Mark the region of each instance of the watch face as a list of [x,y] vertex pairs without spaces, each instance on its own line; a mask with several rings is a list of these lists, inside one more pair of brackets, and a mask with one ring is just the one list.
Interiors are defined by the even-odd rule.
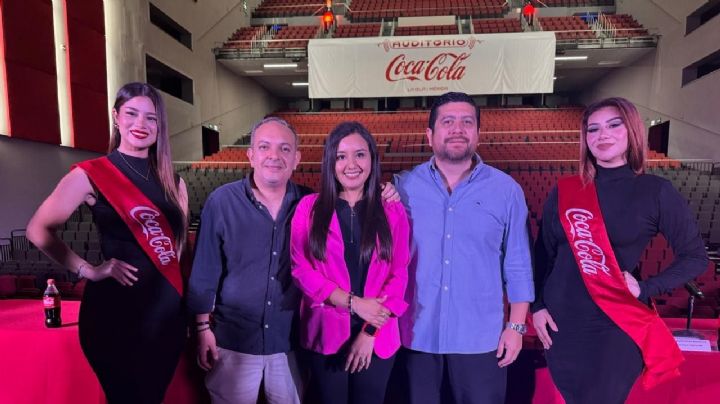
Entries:
[[375,336],[378,330],[376,327],[370,324],[365,324],[363,328],[363,331],[369,335],[371,336]]

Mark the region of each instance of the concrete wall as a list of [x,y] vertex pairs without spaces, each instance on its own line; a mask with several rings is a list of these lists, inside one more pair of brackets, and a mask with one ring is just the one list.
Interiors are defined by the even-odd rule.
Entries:
[[41,202],[50,194],[59,180],[68,172],[71,165],[80,161],[99,156],[99,154],[60,146],[56,146],[43,143],[0,136],[0,203],[0,238],[8,238],[12,229],[25,229],[28,221]]
[[[213,124],[219,127],[221,144],[230,144],[251,128],[253,123],[278,107],[279,102],[252,80],[237,76],[216,62],[212,50],[223,42],[239,27],[250,25],[250,16],[244,13],[241,0],[217,0],[196,2],[189,0],[152,0],[151,2],[192,34],[192,51],[149,22],[148,0],[105,0],[105,7],[108,56],[108,86],[111,99],[122,84],[129,81],[145,81],[145,53],[194,80],[194,97],[193,105],[165,93],[165,98],[169,118],[174,160],[196,160],[202,158],[201,141],[201,128],[203,124]],[[249,0],[249,11],[256,6],[259,0]],[[109,109],[113,101],[109,99]]]
[[617,12],[631,14],[647,28],[658,32],[661,36],[657,50],[641,59],[632,66],[614,71],[595,83],[581,95],[581,101],[587,103],[610,96],[622,96],[635,103],[647,122],[657,119],[670,120],[670,136],[669,155],[676,158],[705,158],[720,161],[720,71],[716,71],[682,87],[682,69],[720,48],[720,16],[715,17],[685,37],[685,17],[706,2],[701,0],[692,0],[680,2],[671,0],[617,0]]

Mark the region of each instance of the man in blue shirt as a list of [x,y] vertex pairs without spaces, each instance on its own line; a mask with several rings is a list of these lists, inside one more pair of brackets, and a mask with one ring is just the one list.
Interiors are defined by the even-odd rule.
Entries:
[[[475,151],[479,138],[479,112],[472,98],[465,94],[450,92],[437,98],[432,108],[426,133],[434,155],[429,161],[397,177],[397,184],[413,228],[413,254],[407,296],[411,306],[401,320],[401,338],[404,345],[411,403],[440,403],[444,376],[456,403],[505,403],[506,367],[516,359],[522,346],[522,336],[526,329],[525,320],[529,304],[534,298],[534,291],[527,225],[527,207],[522,189],[511,177],[485,164]],[[509,320],[505,324],[504,309],[504,290],[510,307]]]

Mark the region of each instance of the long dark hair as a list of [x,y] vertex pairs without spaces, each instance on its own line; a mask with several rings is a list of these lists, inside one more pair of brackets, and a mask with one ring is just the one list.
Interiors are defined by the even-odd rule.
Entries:
[[383,209],[380,185],[381,172],[376,142],[366,128],[358,122],[350,121],[338,124],[330,133],[325,143],[321,168],[321,176],[319,196],[313,206],[309,242],[312,254],[317,260],[325,261],[327,238],[330,222],[334,212],[341,186],[335,176],[336,158],[339,144],[342,139],[353,134],[358,134],[367,142],[371,158],[371,172],[364,185],[363,193],[366,203],[364,215],[361,219],[363,224],[360,247],[360,257],[363,262],[369,263],[376,246],[376,239],[379,243],[378,255],[380,259],[389,262],[392,257],[392,239],[387,218]]
[[[183,210],[178,185],[175,180],[172,162],[168,129],[167,115],[162,97],[156,89],[149,84],[138,82],[132,82],[124,85],[117,93],[113,109],[119,113],[121,106],[134,97],[143,96],[148,97],[152,102],[156,111],[158,129],[156,142],[149,149],[148,155],[150,167],[155,173],[164,191],[166,199],[181,213],[182,221],[182,230],[176,236],[177,251],[181,252],[184,246],[188,224],[188,220]],[[108,154],[119,147],[121,138],[118,127],[114,123],[109,144]]]

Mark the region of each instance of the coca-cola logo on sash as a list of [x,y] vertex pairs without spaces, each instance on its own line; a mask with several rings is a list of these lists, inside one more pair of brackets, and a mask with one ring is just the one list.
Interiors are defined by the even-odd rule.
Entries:
[[594,242],[589,223],[588,222],[594,219],[594,215],[585,209],[577,208],[566,209],[565,216],[571,226],[570,230],[572,237],[570,241],[574,247],[573,251],[577,257],[583,272],[590,275],[597,275],[598,269],[610,277],[610,270],[606,264],[606,256],[602,249]]
[[158,221],[155,219],[162,215],[155,210],[151,208],[143,206],[137,206],[130,210],[130,216],[141,225],[143,234],[144,234],[149,245],[155,253],[162,265],[168,265],[176,255],[173,245],[173,241],[170,237],[166,236]]
[[[404,51],[390,60],[385,70],[385,77],[388,82],[395,82],[404,80],[415,81],[437,82],[462,80],[465,75],[467,67],[465,62],[471,55],[471,50],[483,41],[472,38],[466,39],[420,39],[386,40],[378,44],[387,52],[398,50]],[[439,49],[438,53],[430,57],[423,57],[413,58],[408,52],[419,49],[425,50],[429,48]]]

